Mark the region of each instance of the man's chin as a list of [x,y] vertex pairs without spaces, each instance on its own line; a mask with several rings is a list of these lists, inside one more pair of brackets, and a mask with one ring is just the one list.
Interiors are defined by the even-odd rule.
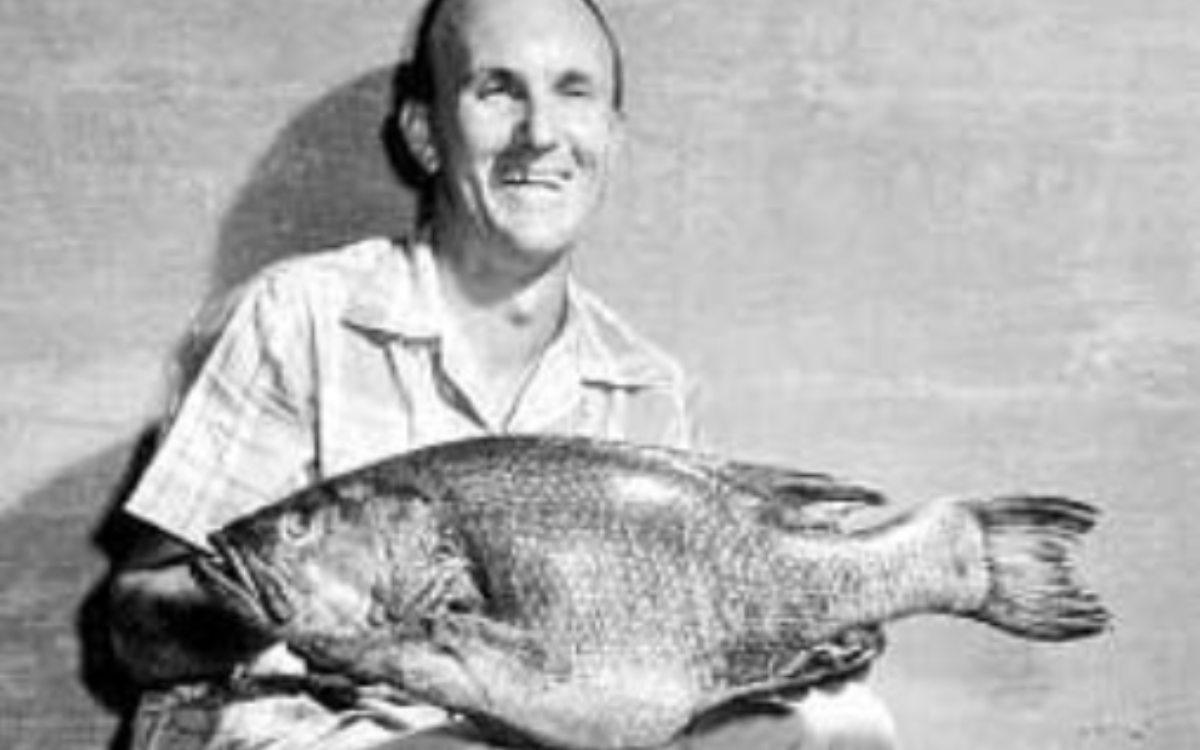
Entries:
[[509,229],[506,233],[507,244],[513,251],[515,255],[539,264],[554,263],[565,256],[577,245],[579,232],[573,229],[569,230],[564,228],[540,226],[517,226]]

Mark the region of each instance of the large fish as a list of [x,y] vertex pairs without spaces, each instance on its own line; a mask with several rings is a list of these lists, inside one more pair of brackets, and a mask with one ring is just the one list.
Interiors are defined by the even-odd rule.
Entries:
[[414,696],[550,746],[589,748],[647,747],[667,742],[703,713],[732,702],[794,690],[842,670],[857,668],[879,652],[876,626],[906,616],[938,613],[973,618],[1028,639],[1065,640],[1099,633],[1108,621],[1104,607],[1074,579],[1072,550],[1095,520],[1092,507],[1067,499],[1028,496],[928,504],[909,514],[854,530],[842,529],[841,512],[880,503],[878,494],[815,475],[668,450],[578,438],[504,437],[476,439],[424,449],[325,482],[228,526],[212,537],[217,555],[197,558],[195,573],[210,589],[260,618],[312,663],[358,680],[387,682]]

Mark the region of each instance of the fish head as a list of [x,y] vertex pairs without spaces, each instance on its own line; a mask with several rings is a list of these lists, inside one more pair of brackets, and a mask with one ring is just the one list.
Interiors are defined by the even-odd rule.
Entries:
[[216,554],[199,560],[195,568],[208,588],[252,615],[291,643],[346,640],[365,636],[381,624],[380,612],[395,620],[392,613],[408,611],[435,560],[441,531],[431,504],[416,488],[390,488],[385,494],[364,482],[353,481],[314,487],[231,523],[210,538]]

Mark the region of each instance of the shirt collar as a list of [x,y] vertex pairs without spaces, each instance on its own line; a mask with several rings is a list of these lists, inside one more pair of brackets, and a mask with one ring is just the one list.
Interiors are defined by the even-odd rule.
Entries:
[[378,265],[360,279],[358,285],[351,292],[342,319],[347,325],[387,339],[399,338],[411,341],[436,340],[442,336],[446,323],[438,276],[430,247],[424,240],[415,240],[392,244],[391,250]]
[[[394,245],[375,270],[365,275],[350,295],[342,319],[348,325],[377,338],[414,342],[438,342],[447,330],[447,320],[432,250],[427,241],[419,238]],[[669,359],[635,332],[595,296],[571,279],[568,283],[567,319],[558,339],[553,342],[546,356],[554,356],[560,351],[573,357],[581,382],[607,387],[634,389],[668,386],[676,378]]]
[[564,336],[575,348],[580,376],[583,381],[609,387],[636,389],[668,386],[677,378],[669,359],[633,330],[593,294],[572,281],[568,289],[568,319]]

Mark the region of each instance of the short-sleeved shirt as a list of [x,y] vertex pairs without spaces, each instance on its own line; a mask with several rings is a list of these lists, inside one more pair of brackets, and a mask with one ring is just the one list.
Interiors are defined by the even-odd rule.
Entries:
[[[569,286],[565,321],[502,423],[490,422],[472,402],[456,356],[454,330],[443,306],[434,256],[426,243],[375,239],[338,250],[286,261],[257,276],[223,306],[215,342],[178,402],[154,459],[126,507],[127,511],[196,546],[205,547],[207,534],[235,518],[274,502],[299,487],[400,452],[461,437],[498,432],[545,432],[582,434],[688,448],[693,440],[688,408],[690,387],[677,363],[633,331],[595,297],[574,282]],[[238,695],[220,685],[202,684],[148,692],[139,708],[131,742],[137,750],[229,750],[252,747],[274,750],[376,750],[400,746],[410,719],[382,701],[364,700],[348,709],[330,709],[306,694]],[[696,747],[791,746],[806,733],[804,722],[766,714],[746,723],[746,739],[697,741]],[[206,342],[214,333],[205,324],[197,335]],[[448,746],[485,746],[473,740]]]
[[687,403],[690,388],[676,362],[635,332],[592,294],[573,281],[569,283],[564,323],[526,380],[514,406],[500,423],[489,421],[473,403],[456,349],[455,329],[445,312],[433,250],[425,242],[372,239],[338,250],[289,259],[258,275],[234,296],[213,346],[176,408],[157,453],[125,510],[198,547],[206,547],[208,534],[234,519],[278,500],[302,486],[402,452],[439,442],[487,433],[546,432],[590,435],[686,447],[692,438]]

